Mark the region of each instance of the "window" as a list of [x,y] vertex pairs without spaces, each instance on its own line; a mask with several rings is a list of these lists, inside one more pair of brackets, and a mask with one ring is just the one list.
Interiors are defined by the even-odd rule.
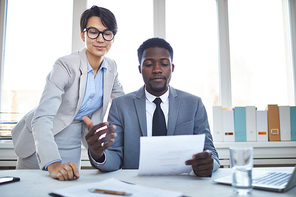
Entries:
[[[45,80],[47,75],[50,71],[56,59],[71,52],[72,16],[73,4],[73,0],[53,0],[49,1],[29,0],[24,1],[14,0],[9,0],[7,7],[6,42],[4,58],[4,78],[2,87],[1,112],[0,122],[5,122],[18,121],[22,116],[33,108],[37,106],[43,89],[45,84]],[[5,124],[5,129],[12,126]],[[0,135],[5,135],[3,131]]]
[[175,70],[172,75],[171,85],[176,88],[189,92],[202,98],[208,114],[209,122],[211,122],[212,116],[212,105],[218,105],[219,97],[218,54],[217,16],[216,3],[215,1],[203,0],[198,1],[194,0],[183,0],[181,4],[179,0],[170,0],[166,2],[166,39],[172,46],[174,50],[174,58]]
[[[159,35],[164,35],[174,49],[174,57],[175,71],[172,77],[171,86],[186,91],[201,97],[207,110],[210,124],[212,119],[212,106],[221,105],[218,100],[229,102],[231,106],[240,106],[253,105],[260,109],[264,109],[267,104],[295,105],[295,96],[291,64],[291,41],[289,37],[290,22],[288,20],[288,9],[294,14],[296,6],[288,8],[286,0],[185,0],[181,1],[177,0],[125,0],[83,0],[83,4],[87,2],[86,8],[96,5],[108,8],[114,13],[117,19],[119,30],[115,38],[115,42],[107,56],[115,60],[118,64],[119,78],[127,94],[138,89],[144,84],[142,78],[138,71],[137,49],[145,40],[154,36],[154,10],[153,2],[165,3],[165,10],[158,10],[165,13],[165,34],[162,28]],[[18,120],[26,113],[38,104],[45,83],[45,79],[57,58],[71,53],[73,0],[53,0],[49,1],[29,0],[8,0],[8,4],[4,62],[4,77],[1,89],[2,93],[0,115],[0,122],[6,122],[4,126],[0,124],[0,130],[9,130],[11,123]],[[228,11],[229,26],[231,80],[231,91],[224,91],[230,89],[230,86],[222,84],[222,92],[227,92],[227,97],[219,92],[218,39],[217,10],[216,5],[221,12]],[[75,8],[81,7],[74,4]],[[222,29],[226,27],[222,23]]]
[[118,66],[119,78],[123,86],[125,93],[128,93],[137,90],[144,85],[141,74],[139,73],[138,68],[139,62],[138,64],[137,50],[140,45],[147,39],[153,37],[153,1],[149,0],[124,0],[126,1],[118,0],[102,0],[98,1],[94,0],[88,0],[88,9],[93,5],[95,5],[109,9],[115,15],[118,25],[118,32],[115,37],[115,41],[107,55],[109,57],[115,60]]
[[288,28],[284,25],[289,23],[284,17],[287,13],[283,7],[281,0],[229,0],[229,24],[230,44],[232,95],[233,106],[241,106],[252,105],[264,110],[267,104],[294,105],[293,89],[292,84],[292,68],[289,62],[289,55],[288,44],[286,44],[287,37],[285,37]]

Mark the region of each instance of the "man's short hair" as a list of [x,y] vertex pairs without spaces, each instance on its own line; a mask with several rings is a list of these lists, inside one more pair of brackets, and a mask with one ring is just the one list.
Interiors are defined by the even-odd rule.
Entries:
[[80,20],[80,24],[81,32],[85,29],[89,18],[93,16],[99,17],[101,20],[102,24],[114,33],[114,35],[117,33],[118,29],[117,22],[115,17],[113,13],[109,10],[105,8],[96,6],[95,5],[90,8],[84,11],[81,16]]
[[147,49],[157,47],[163,48],[168,50],[170,54],[172,62],[173,60],[173,50],[171,46],[168,42],[161,38],[151,38],[142,43],[140,47],[139,47],[137,51],[138,53],[138,60],[141,65],[141,61],[144,51]]

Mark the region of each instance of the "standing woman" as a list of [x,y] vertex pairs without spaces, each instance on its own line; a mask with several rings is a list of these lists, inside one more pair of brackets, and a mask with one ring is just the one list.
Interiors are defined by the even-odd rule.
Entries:
[[93,5],[90,9],[85,10],[80,19],[81,34],[81,38],[85,43],[85,47],[81,50],[60,58],[55,63],[52,70],[46,78],[46,84],[39,105],[34,109],[24,116],[11,132],[15,151],[18,157],[16,169],[37,169],[48,170],[52,178],[62,180],[68,180],[79,178],[81,147],[81,140],[87,149],[85,136],[89,130],[82,120],[83,116],[88,116],[97,124],[103,121],[109,102],[114,98],[124,94],[123,89],[118,79],[117,66],[115,62],[105,56],[110,49],[114,41],[114,37],[117,32],[117,23],[115,17],[112,12],[107,9]]

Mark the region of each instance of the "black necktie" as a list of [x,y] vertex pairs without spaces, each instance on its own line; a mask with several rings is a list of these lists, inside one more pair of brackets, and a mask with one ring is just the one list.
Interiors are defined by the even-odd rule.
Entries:
[[162,136],[166,135],[166,123],[164,114],[160,106],[161,100],[160,98],[156,98],[153,102],[156,104],[156,108],[153,115],[152,126],[152,136]]

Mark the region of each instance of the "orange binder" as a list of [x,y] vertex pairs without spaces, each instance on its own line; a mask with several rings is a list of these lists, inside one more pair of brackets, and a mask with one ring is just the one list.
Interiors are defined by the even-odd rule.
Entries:
[[269,136],[268,134],[269,141],[280,141],[280,132],[279,115],[279,109],[277,104],[273,105],[267,105],[266,110],[267,110],[268,120],[268,130]]

